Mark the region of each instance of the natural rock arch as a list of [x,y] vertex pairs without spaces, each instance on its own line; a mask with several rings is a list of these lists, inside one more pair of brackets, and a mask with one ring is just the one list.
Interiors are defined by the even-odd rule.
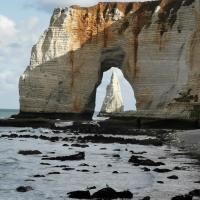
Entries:
[[[98,79],[97,83],[94,83],[95,87],[94,91],[92,93],[88,106],[90,109],[89,108],[89,113],[94,113],[95,109],[95,106],[97,89],[101,83],[103,77],[103,73],[107,71],[113,67],[118,68],[119,68],[124,76],[124,77],[128,82],[132,88],[132,89],[135,93],[134,83],[134,79],[131,79],[130,76],[129,72],[126,65],[126,53],[124,52],[122,47],[118,46],[110,48],[104,48],[101,50],[100,63],[100,71],[98,74]],[[136,103],[137,101],[137,99],[135,95]],[[137,108],[137,104],[136,105],[136,110]]]
[[[164,0],[162,1],[154,1],[139,3],[101,3],[89,8],[82,8],[75,6],[68,8],[55,10],[48,29],[42,36],[37,44],[33,47],[30,65],[20,79],[19,87],[20,91],[20,107],[21,113],[49,113],[80,114],[87,113],[92,116],[95,106],[95,99],[96,89],[100,83],[104,71],[111,67],[119,67],[122,71],[125,77],[134,89],[135,95],[137,102],[137,110],[145,110],[149,112],[158,112],[161,116],[166,113],[171,114],[178,114],[186,116],[193,107],[193,99],[200,94],[199,83],[199,78],[200,71],[197,63],[198,49],[199,39],[198,35],[199,27],[199,0],[185,0],[183,4],[181,0],[168,1]],[[183,97],[178,94],[186,94],[189,89],[191,92],[188,97]],[[174,12],[171,16],[171,8]],[[194,57],[190,58],[191,53]]]
[[92,100],[96,102],[96,90],[101,83],[102,82],[103,74],[103,73],[107,71],[113,67],[115,67],[121,69],[122,69],[123,64],[125,57],[125,53],[121,47],[116,47],[112,48],[108,48],[102,49],[101,53],[100,62],[100,71],[98,80],[99,80],[97,84],[96,83],[95,94],[95,99]]

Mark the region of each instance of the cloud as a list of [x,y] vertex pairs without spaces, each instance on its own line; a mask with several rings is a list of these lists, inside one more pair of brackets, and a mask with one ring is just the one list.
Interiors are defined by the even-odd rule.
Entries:
[[[72,5],[79,5],[84,7],[87,6],[91,6],[96,4],[100,1],[96,0],[63,0],[35,0],[37,1],[27,3],[26,6],[30,7],[34,7],[38,9],[45,10],[43,11],[51,12],[54,8],[59,7],[68,7]],[[105,0],[102,2],[118,2],[116,1],[123,2],[130,2],[130,0]],[[134,0],[137,1],[146,1],[144,0]]]
[[0,42],[2,43],[4,41],[4,37],[9,37],[7,38],[13,37],[16,33],[16,24],[11,20],[5,16],[1,15],[0,16]]
[[13,105],[18,104],[18,84],[19,76],[22,74],[29,62],[31,49],[33,45],[37,41],[39,36],[44,29],[44,25],[40,25],[40,21],[39,21],[38,17],[33,16],[26,19],[22,21],[16,22],[4,15],[0,15],[0,62],[1,63],[0,68],[0,106],[5,105],[8,97],[4,95],[6,94],[12,96],[13,93]]
[[1,68],[0,73],[0,92],[3,92],[5,89],[5,87],[7,92],[7,90],[11,90],[15,89],[17,81],[18,81],[18,77],[16,72],[15,71],[7,70],[2,70]]
[[17,24],[12,20],[5,16],[1,15],[0,16],[0,47],[1,45],[0,52],[0,61],[3,62],[7,62],[8,59],[13,59],[13,61],[16,61],[16,58],[19,59],[21,54],[24,50],[24,48],[30,48],[32,45],[36,40],[40,31],[38,31],[37,26],[39,22],[39,20],[35,17],[31,17],[28,19]]
[[6,17],[7,16],[0,15],[0,47],[1,45],[0,52],[0,61],[3,62],[7,54],[8,56],[10,52],[11,47],[12,49],[12,44],[10,43],[16,43],[14,42],[13,42],[13,38],[15,38],[17,34],[17,31],[15,22]]

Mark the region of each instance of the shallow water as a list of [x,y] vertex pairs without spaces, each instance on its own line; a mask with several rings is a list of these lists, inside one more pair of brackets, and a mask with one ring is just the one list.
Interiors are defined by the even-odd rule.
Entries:
[[[167,200],[178,194],[184,194],[194,189],[199,188],[199,184],[193,182],[200,181],[200,167],[194,163],[197,161],[182,154],[177,156],[181,151],[174,147],[169,145],[159,146],[161,147],[126,144],[102,144],[88,143],[89,147],[86,148],[70,147],[71,144],[77,142],[65,142],[63,141],[53,142],[37,139],[33,139],[15,138],[11,139],[5,138],[0,138],[0,199],[5,200],[58,200],[69,199],[66,193],[75,190],[86,189],[87,187],[96,186],[98,190],[108,185],[117,190],[124,190],[129,189],[134,195],[134,199],[140,199],[146,196],[150,196],[155,200]],[[155,161],[161,161],[166,165],[158,168],[165,168],[172,169],[176,166],[180,167],[184,166],[187,170],[174,171],[167,173],[160,174],[153,171],[145,172],[141,169],[144,166],[134,166],[128,161],[132,154],[128,151],[132,151],[136,152],[147,151],[143,156],[151,159]],[[62,137],[73,137],[74,135],[70,133],[55,134],[49,129],[29,129],[25,132],[18,132],[21,128],[0,128],[0,134],[6,134],[17,133],[21,135],[25,134],[36,135],[52,135]],[[84,151],[86,156],[85,160],[79,161],[51,161],[41,160],[42,156],[46,155],[51,156],[70,155],[79,151]],[[19,150],[38,150],[42,152],[42,155],[35,155],[25,156],[17,154]],[[15,191],[18,186],[31,186],[35,190],[25,193],[19,193]],[[76,169],[71,171],[65,171],[55,165],[66,165]],[[180,178],[177,180],[171,180],[166,178],[172,175],[176,175]],[[33,178],[35,174],[46,175],[42,178]],[[62,174],[52,175],[48,175],[49,172],[59,172]],[[114,158],[112,154],[119,154],[121,158]],[[88,167],[78,166],[83,163],[88,163]],[[49,163],[49,166],[41,165],[40,162]],[[90,172],[76,171],[86,169]],[[157,183],[157,181],[164,181],[164,184]],[[118,174],[113,174],[112,171],[118,171]],[[69,144],[68,147],[61,146],[64,144]],[[28,178],[35,181],[26,181]],[[113,167],[107,167],[109,163]],[[157,168],[155,167],[148,167],[151,169]],[[146,137],[142,135],[142,140]],[[133,137],[139,139],[136,135]],[[158,157],[167,157],[161,159]],[[91,190],[92,193],[97,190]],[[119,149],[121,151],[113,151]]]
[[16,114],[20,111],[16,109],[0,109],[0,119],[7,118],[8,118],[12,115]]

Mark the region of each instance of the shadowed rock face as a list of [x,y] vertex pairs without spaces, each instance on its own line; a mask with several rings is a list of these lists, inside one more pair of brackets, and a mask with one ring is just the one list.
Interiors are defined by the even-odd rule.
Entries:
[[104,71],[112,67],[117,67],[121,69],[124,75],[134,89],[137,103],[137,110],[142,110],[153,111],[163,113],[187,115],[192,106],[193,101],[198,102],[198,96],[200,92],[199,84],[200,66],[200,44],[199,40],[200,36],[200,5],[199,0],[164,0],[139,3],[100,3],[95,6],[87,8],[83,8],[76,6],[63,9],[55,9],[48,28],[40,38],[37,44],[33,47],[30,64],[20,79],[19,85],[20,97],[20,106],[21,112],[42,113],[91,113],[94,111],[96,90],[101,81],[102,77]]

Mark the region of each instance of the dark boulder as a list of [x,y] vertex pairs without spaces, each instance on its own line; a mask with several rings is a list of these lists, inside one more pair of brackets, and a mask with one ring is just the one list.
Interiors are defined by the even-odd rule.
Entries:
[[192,200],[192,196],[190,195],[178,195],[180,196],[176,196],[171,199],[172,200]]
[[69,198],[84,199],[91,199],[91,196],[89,191],[75,191],[67,193]]
[[171,170],[169,169],[161,168],[163,169],[159,168],[156,168],[152,171],[159,173],[164,173],[171,172]]
[[46,177],[43,175],[36,174],[38,175],[34,175],[33,177],[38,178]]
[[127,199],[132,199],[133,198],[133,194],[129,191],[128,190],[126,191],[119,192],[117,193],[118,197],[118,198]]
[[178,179],[178,176],[174,175],[167,177],[169,179],[174,179],[174,180]]
[[64,165],[57,165],[53,167],[60,168],[65,168],[70,166]]
[[186,167],[181,167],[178,166],[174,167],[174,170],[186,170]]
[[164,183],[163,181],[157,181],[157,183],[161,184],[165,184]]
[[75,168],[66,167],[61,170],[70,171],[75,170]]
[[199,185],[200,181],[196,181],[193,183],[198,183]]
[[10,133],[9,138],[17,138],[19,136],[16,134],[11,134]]
[[57,137],[49,137],[49,141],[54,142],[55,142],[59,141],[60,138],[56,136]]
[[138,155],[136,154],[146,154],[148,152],[144,151],[140,152],[135,152],[131,150],[130,153]]
[[121,151],[121,149],[115,149],[112,151]]
[[42,158],[42,160],[54,160],[65,161],[69,160],[68,161],[80,160],[84,160],[85,158],[85,153],[84,152],[80,152],[78,153],[73,155],[65,156],[51,157],[46,158]]
[[131,199],[133,198],[133,194],[130,191],[126,190],[128,191],[124,191],[118,192],[113,189],[114,188],[107,187],[105,188],[104,188],[96,192],[92,195],[92,200],[93,198],[96,199],[115,199],[119,198],[124,199]]
[[162,160],[163,159],[168,159],[166,157],[162,156],[157,158]]
[[16,132],[22,133],[25,132],[29,132],[29,130],[27,129],[25,130],[20,130]]
[[15,191],[20,192],[27,192],[33,190],[33,188],[29,186],[21,186],[15,189],[17,190]]
[[200,189],[197,189],[193,190],[190,192],[189,191],[189,195],[194,196],[200,197]]
[[60,174],[60,172],[49,172],[48,175],[55,175]]
[[120,155],[118,154],[113,154],[113,157],[116,158],[120,158]]
[[148,200],[152,199],[148,196],[147,196],[142,199],[143,200]]
[[17,153],[23,155],[37,155],[42,154],[40,151],[36,150],[21,150]]
[[85,169],[79,171],[83,172],[89,172],[89,170]]
[[41,162],[40,165],[44,165],[48,166],[52,164],[46,163]]
[[197,189],[193,190],[187,194],[185,195],[181,195],[173,197],[172,200],[192,200],[194,196],[195,197],[200,197],[200,189]]
[[96,192],[92,195],[92,198],[101,199],[114,199],[118,198],[118,193],[113,189],[109,187],[105,187],[107,188],[104,188]]
[[141,156],[138,156],[132,155],[130,159],[129,160],[130,163],[133,163],[137,165],[137,166],[141,165],[146,166],[158,166],[165,165],[164,163],[160,162],[155,162],[149,159],[147,159]]
[[84,163],[83,163],[78,166],[86,166],[84,167],[89,166],[88,164]]

